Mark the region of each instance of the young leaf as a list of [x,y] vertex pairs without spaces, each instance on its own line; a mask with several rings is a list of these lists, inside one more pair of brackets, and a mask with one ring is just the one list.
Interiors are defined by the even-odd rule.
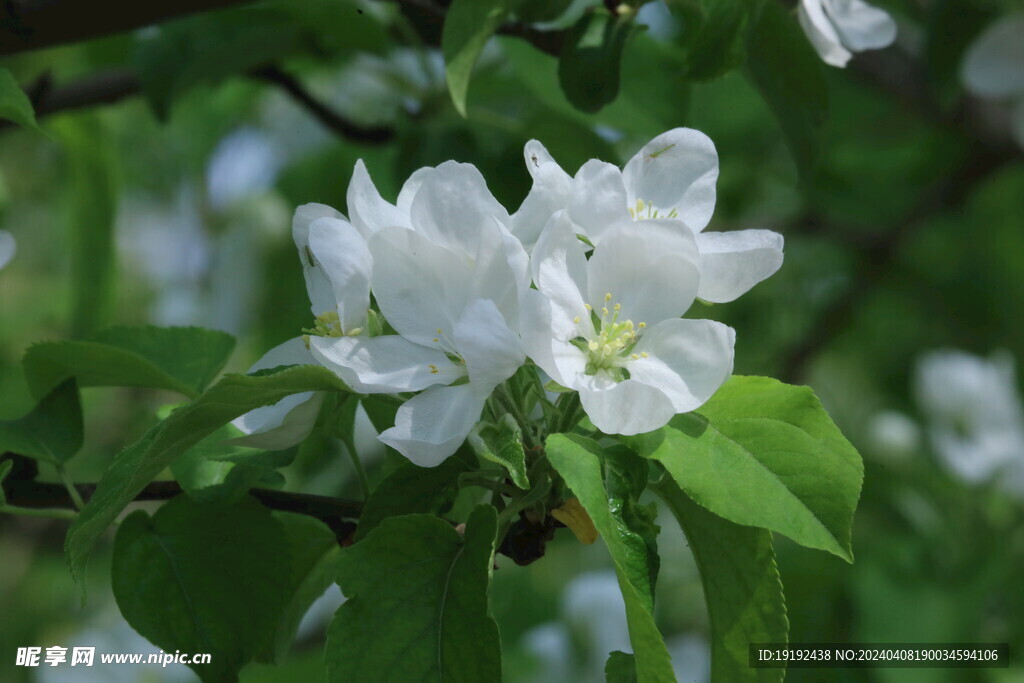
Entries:
[[558,72],[560,84],[568,100],[576,107],[585,112],[594,113],[616,99],[619,91],[620,71],[625,44],[637,27],[630,17],[614,17],[603,10],[585,13],[569,32],[560,57]]
[[257,407],[272,404],[291,394],[307,391],[348,391],[347,387],[330,371],[320,366],[302,365],[260,375],[227,375],[196,400],[175,411],[167,419],[153,427],[138,441],[121,452],[102,477],[92,497],[70,528],[65,543],[65,554],[73,576],[79,579],[90,551],[105,529],[139,492],[182,453],[231,420]]
[[461,449],[436,467],[430,468],[421,467],[406,461],[391,473],[376,487],[366,503],[360,515],[355,541],[362,539],[388,517],[418,513],[431,514],[442,514],[451,507],[457,493],[456,486],[459,474],[473,468],[472,455]]
[[35,130],[39,130],[32,105],[29,99],[19,86],[10,72],[6,69],[0,67],[0,119],[6,119],[23,127]]
[[606,663],[605,670],[606,683],[638,683],[634,655],[625,653],[620,651],[614,651],[609,654],[609,658]]
[[769,378],[733,376],[698,412],[677,416],[663,430],[633,439],[640,453],[661,462],[675,481],[693,500],[710,511],[737,524],[760,527],[779,532],[808,547],[826,550],[852,562],[851,525],[863,478],[863,467],[859,454],[842,435],[809,387],[790,386]]
[[488,612],[488,597],[497,521],[495,508],[480,505],[472,512],[466,524],[464,537],[445,521],[431,515],[410,515],[386,519],[364,539],[342,552],[337,579],[348,600],[341,606],[329,631],[326,653],[329,681],[371,683],[378,681],[499,681],[501,677],[501,653],[497,625]]
[[530,485],[526,469],[526,458],[522,440],[522,433],[519,425],[511,415],[505,414],[497,425],[484,422],[479,423],[468,436],[468,442],[479,457],[501,465],[508,471],[514,484],[521,489],[529,491]]
[[162,328],[148,325],[135,327],[112,327],[97,333],[82,341],[43,342],[29,347],[22,362],[27,382],[34,396],[41,396],[69,377],[76,377],[79,387],[98,386],[134,386],[173,390],[191,398],[199,395],[225,364],[234,346],[234,338],[225,333],[197,327]]
[[635,653],[636,672],[638,680],[655,682],[675,681],[669,654],[653,618],[654,587],[651,580],[652,572],[647,544],[641,534],[630,528],[610,499],[603,480],[601,462],[601,450],[597,443],[577,435],[567,434],[553,434],[546,440],[547,457],[588,512],[611,554],[625,602],[630,639]]
[[152,518],[140,510],[127,517],[119,527],[113,551],[112,588],[121,613],[134,629],[163,650],[212,654],[211,663],[192,667],[204,681],[234,681],[240,668],[252,659],[276,627],[287,602],[292,570],[284,527],[270,512],[249,498],[230,506],[208,506],[180,496],[161,507]]
[[19,419],[8,421],[0,421],[0,452],[8,451],[57,464],[65,462],[77,453],[81,446],[83,437],[83,424],[78,389],[74,379],[70,379],[63,382],[41,400],[33,410]]
[[274,630],[269,633],[269,638],[256,657],[258,661],[272,663],[286,655],[295,637],[302,619],[314,601],[321,596],[334,581],[341,550],[334,533],[322,522],[308,515],[277,511],[271,513],[284,527],[288,544],[285,554],[291,563],[289,598]]
[[813,171],[821,141],[822,126],[827,119],[828,94],[821,61],[802,32],[798,24],[780,2],[765,2],[759,17],[751,30],[747,44],[749,78],[761,93],[777,119],[801,175],[805,177]]
[[473,67],[488,39],[505,20],[520,0],[453,0],[446,13],[441,43],[445,64],[446,79],[453,102],[457,110],[462,116],[466,116],[466,97]]
[[653,488],[668,506],[682,527],[695,558],[703,585],[711,627],[712,658],[711,679],[741,683],[766,683],[783,681],[785,669],[758,669],[748,667],[748,645],[752,642],[785,643],[788,639],[788,623],[781,583],[772,548],[771,533],[763,529],[733,524],[709,512],[695,503],[667,477]]
[[741,65],[746,55],[745,40],[748,23],[759,11],[761,3],[751,0],[692,0],[680,2],[671,2],[670,7],[680,13],[683,19],[683,34],[680,40],[686,52],[685,71],[687,78],[695,80],[707,80],[716,78]]
[[520,21],[527,23],[539,23],[553,21],[562,15],[572,4],[572,0],[521,0],[519,7],[515,10],[516,16]]

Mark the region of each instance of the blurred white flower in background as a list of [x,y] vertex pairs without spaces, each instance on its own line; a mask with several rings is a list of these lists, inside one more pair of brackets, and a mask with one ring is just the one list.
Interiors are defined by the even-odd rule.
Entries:
[[918,401],[928,420],[928,436],[941,461],[955,474],[971,484],[994,480],[1003,488],[1019,497],[1024,497],[1024,412],[1017,386],[1014,360],[1007,352],[996,353],[989,359],[954,350],[943,350],[925,354],[918,363],[915,388]]
[[[562,620],[537,626],[523,635],[522,646],[538,663],[539,669],[531,679],[533,683],[565,683],[569,681],[604,681],[604,668],[612,651],[632,652],[627,625],[625,605],[614,570],[602,570],[581,574],[572,580],[563,592],[561,610]],[[696,634],[684,634],[666,640],[666,644],[672,657],[673,668],[678,680],[690,683],[707,683],[710,673],[710,650],[704,638]]]
[[981,98],[1007,100],[1011,102],[1011,130],[1018,144],[1024,147],[1024,11],[1005,16],[987,28],[966,51],[961,72],[962,80],[968,91]]
[[286,157],[277,142],[265,132],[253,127],[242,127],[232,132],[222,139],[211,156],[207,166],[206,175],[207,194],[211,205],[215,210],[221,211],[238,202],[266,192],[272,188]]
[[844,67],[855,52],[886,47],[894,41],[896,36],[896,24],[888,13],[860,0],[800,0],[797,10],[799,23],[818,54],[827,64],[838,67]]
[[3,269],[13,258],[16,252],[17,247],[15,237],[9,232],[0,230],[0,269]]
[[914,453],[919,447],[921,438],[920,429],[915,421],[905,414],[894,410],[885,410],[877,413],[871,417],[868,426],[868,439],[873,449],[881,455],[893,458],[904,458]]

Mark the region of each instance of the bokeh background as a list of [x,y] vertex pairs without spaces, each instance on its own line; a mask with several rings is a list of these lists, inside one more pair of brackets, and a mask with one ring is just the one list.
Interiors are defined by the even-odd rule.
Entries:
[[[1014,667],[988,670],[792,670],[789,681],[1024,681],[1024,560],[1024,424],[1016,366],[1024,357],[1024,156],[1012,135],[1013,97],[982,99],[963,88],[964,57],[984,30],[1021,8],[998,0],[892,0],[880,3],[900,24],[896,46],[855,57],[847,69],[820,67],[829,97],[812,132],[817,162],[797,165],[781,121],[752,82],[749,65],[701,81],[688,76],[685,22],[660,1],[644,5],[624,56],[617,100],[594,115],[578,111],[559,90],[556,60],[515,36],[499,36],[487,45],[471,85],[467,118],[456,113],[447,93],[435,22],[418,4],[321,0],[302,3],[264,2],[193,16],[114,36],[7,56],[0,61],[36,99],[43,134],[0,124],[0,229],[13,235],[17,249],[0,274],[0,420],[20,416],[33,406],[18,363],[32,342],[78,336],[110,324],[200,325],[228,331],[239,339],[229,370],[242,371],[266,350],[310,324],[303,279],[289,233],[294,207],[315,200],[345,210],[345,192],[354,162],[363,158],[383,195],[391,201],[412,170],[451,159],[477,164],[505,207],[515,210],[530,187],[521,148],[538,138],[570,174],[590,157],[621,163],[653,136],[678,125],[700,129],[718,145],[721,172],[712,229],[769,228],[786,235],[786,259],[782,271],[733,303],[695,309],[692,315],[723,320],[737,329],[736,371],[811,385],[865,460],[865,481],[854,530],[855,565],[776,538],[793,642],[1009,642]],[[120,619],[109,588],[109,542],[91,560],[87,604],[82,608],[60,552],[66,521],[3,516],[0,524],[0,680],[192,681],[185,668],[97,667],[91,671],[14,668],[17,646],[95,644],[110,651],[155,652]],[[599,681],[608,650],[628,648],[623,610],[603,547],[584,547],[561,531],[541,561],[523,569],[500,557],[492,594],[510,681]],[[707,619],[695,566],[677,525],[664,518],[657,615],[685,681],[707,681]],[[68,465],[76,481],[95,481],[115,454],[152,424],[159,406],[179,399],[148,390],[86,389],[87,448]],[[356,482],[338,443],[306,443],[284,475],[290,490],[356,497]],[[313,608],[288,659],[278,666],[249,665],[245,681],[324,680],[320,651],[326,621],[341,598],[335,590]],[[75,84],[110,91],[76,110],[58,106]],[[573,2],[551,28],[567,27],[592,3]]]

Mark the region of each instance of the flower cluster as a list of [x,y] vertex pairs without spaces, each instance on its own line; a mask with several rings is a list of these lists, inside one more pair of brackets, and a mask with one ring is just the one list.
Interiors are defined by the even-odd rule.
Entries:
[[[681,318],[697,298],[710,302],[730,302],[778,269],[782,261],[782,236],[767,230],[703,232],[713,212],[719,159],[712,143],[703,133],[681,128],[659,135],[621,168],[592,159],[570,177],[537,140],[528,142],[523,154],[534,185],[518,210],[510,214],[491,194],[481,173],[471,164],[451,162],[413,172],[393,205],[381,197],[362,162],[357,162],[347,193],[348,217],[325,205],[307,204],[296,211],[292,231],[305,274],[314,322],[303,333],[268,352],[252,369],[316,362],[330,369],[357,392],[403,395],[394,425],[377,437],[419,465],[436,466],[465,441],[495,389],[527,363],[565,389],[575,392],[594,427],[607,434],[636,434],[660,428],[675,414],[696,409],[731,375],[735,331],[719,322]],[[235,422],[250,443],[280,448],[303,438],[313,426],[319,404],[316,394],[300,394],[242,416]]]

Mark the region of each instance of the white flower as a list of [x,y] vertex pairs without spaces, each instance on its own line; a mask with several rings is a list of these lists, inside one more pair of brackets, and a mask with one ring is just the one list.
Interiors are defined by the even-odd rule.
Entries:
[[373,292],[382,314],[398,334],[367,338],[311,337],[310,348],[316,359],[343,377],[352,373],[362,392],[424,391],[399,407],[395,426],[378,437],[418,465],[435,466],[456,451],[479,418],[485,402],[495,387],[514,373],[525,359],[518,336],[519,298],[528,288],[528,260],[521,246],[503,225],[508,213],[493,199],[476,167],[448,161],[435,169],[421,169],[407,182],[396,207],[382,201],[370,185],[354,177],[350,192],[350,210],[362,229],[371,234],[367,242],[373,265]]
[[558,383],[579,392],[582,406],[596,427],[606,433],[633,434],[654,430],[664,425],[674,414],[691,411],[703,404],[732,372],[734,330],[716,321],[679,319],[697,296],[700,278],[695,237],[672,219],[653,218],[642,223],[625,218],[598,241],[589,260],[566,211],[553,216],[533,253],[531,262],[537,289],[524,296],[523,337],[530,357]]
[[17,245],[14,236],[9,232],[0,230],[0,269],[3,269],[13,258],[16,252]]
[[1024,148],[1024,12],[1018,12],[1004,17],[985,30],[967,50],[961,73],[964,84],[968,90],[979,97],[1011,100],[1011,128],[1017,142]]
[[[320,204],[307,204],[298,208],[293,219],[293,238],[299,253],[315,323],[313,331],[321,335],[355,337],[364,335],[367,329],[372,261],[362,236],[333,208]],[[248,436],[238,440],[242,444],[270,449],[282,449],[298,443],[308,435],[314,425],[322,396],[315,392],[304,392],[292,395],[273,405],[251,411],[234,420],[233,424]],[[286,365],[318,364],[308,347],[308,335],[291,339],[270,350],[250,368],[249,372]],[[354,388],[361,388],[354,373],[337,373]]]
[[855,52],[886,47],[894,41],[896,36],[896,24],[888,13],[860,0],[800,0],[797,10],[799,22],[818,54],[827,64],[843,68]]
[[989,360],[958,351],[937,351],[926,355],[917,363],[916,390],[919,403],[930,419],[929,435],[936,452],[947,467],[967,482],[978,483],[1000,476],[1000,484],[1020,495],[1024,495],[1024,412],[1017,389],[1013,358],[999,353]]
[[[633,156],[621,171],[614,165],[596,160],[585,163],[570,182],[553,169],[561,171],[539,143],[532,141],[527,146],[527,164],[535,178],[534,189],[517,215],[524,213],[532,198],[541,195],[537,184],[548,182],[550,195],[561,194],[563,204],[576,232],[585,235],[596,245],[616,226],[628,220],[672,219],[679,230],[689,229],[695,235],[700,275],[698,297],[709,302],[721,303],[733,300],[778,270],[783,260],[783,237],[777,233],[766,230],[743,230],[724,232],[702,232],[709,222],[715,206],[718,157],[714,145],[707,136],[693,129],[677,128],[655,137]],[[549,208],[558,204],[554,198],[546,198],[542,205]],[[521,236],[527,231],[517,228]],[[539,198],[532,201],[542,204]]]

